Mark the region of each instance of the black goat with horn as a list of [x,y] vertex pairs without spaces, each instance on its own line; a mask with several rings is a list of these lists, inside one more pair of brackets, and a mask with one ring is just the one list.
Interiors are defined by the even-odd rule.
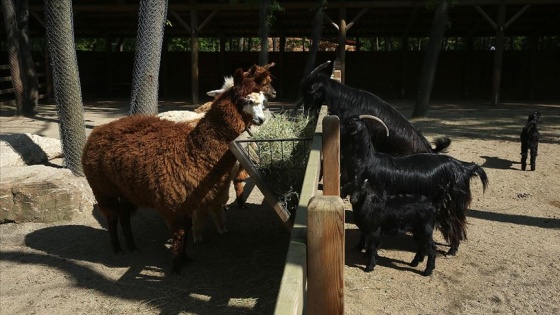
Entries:
[[319,66],[302,80],[301,88],[304,104],[304,111],[317,110],[325,103],[327,104],[331,115],[336,115],[342,120],[353,115],[368,114],[373,115],[384,121],[390,131],[390,136],[384,136],[384,130],[378,124],[368,123],[370,137],[377,151],[386,153],[395,156],[403,156],[416,153],[436,153],[441,152],[449,146],[451,141],[446,137],[441,137],[434,140],[435,147],[433,148],[428,140],[399,112],[389,104],[377,96],[369,92],[350,87],[330,78],[322,71],[330,65],[330,60]]
[[476,176],[480,177],[484,191],[488,184],[487,175],[481,167],[475,164],[461,161],[443,154],[422,153],[398,157],[394,157],[385,153],[377,152],[372,143],[368,127],[362,119],[372,118],[370,116],[362,115],[347,118],[341,124],[341,180],[343,197],[349,194],[355,189],[353,182],[363,182],[366,178],[374,190],[378,192],[386,191],[387,195],[408,194],[423,195],[435,201],[439,193],[437,187],[445,187],[445,196],[443,204],[438,210],[436,216],[436,225],[451,247],[447,255],[453,255],[457,252],[460,241],[467,238],[465,212],[472,200],[470,186],[470,180]]

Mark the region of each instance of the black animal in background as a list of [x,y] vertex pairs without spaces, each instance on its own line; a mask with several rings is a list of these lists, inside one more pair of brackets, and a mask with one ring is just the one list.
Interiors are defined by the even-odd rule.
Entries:
[[437,211],[442,205],[445,195],[445,191],[442,187],[434,199],[422,195],[410,194],[387,195],[386,192],[379,193],[373,190],[367,179],[361,184],[355,182],[350,200],[352,204],[354,221],[362,233],[362,239],[357,247],[361,250],[366,244],[366,255],[369,259],[364,271],[369,272],[373,270],[376,264],[375,257],[381,241],[382,235],[392,233],[396,231],[405,232],[412,232],[414,238],[417,243],[418,247],[415,257],[410,264],[415,268],[428,255],[428,260],[423,275],[426,276],[431,275],[435,267],[435,244],[433,240],[433,233]]
[[358,115],[374,115],[383,121],[389,129],[389,136],[385,136],[385,130],[379,124],[367,122],[371,140],[377,151],[386,153],[395,156],[403,156],[418,153],[438,153],[446,149],[452,141],[446,137],[441,137],[434,140],[434,149],[430,143],[402,114],[389,104],[377,96],[369,92],[353,88],[332,79],[326,74],[322,70],[329,66],[330,60],[319,66],[303,79],[301,87],[304,103],[304,111],[313,110],[319,110],[323,104],[328,104],[329,114],[338,116],[341,121],[351,116]]
[[533,111],[528,117],[526,125],[524,126],[520,135],[521,147],[521,166],[522,170],[526,170],[527,162],[528,152],[530,152],[530,165],[531,171],[534,171],[536,167],[536,159],[538,152],[539,133],[538,130],[537,125],[540,120],[540,113],[537,111]]
[[484,170],[479,166],[473,163],[464,162],[443,154],[423,153],[400,157],[394,157],[384,153],[377,152],[372,143],[365,123],[361,118],[372,118],[365,116],[353,116],[341,122],[341,172],[342,196],[344,197],[352,191],[348,188],[354,180],[361,182],[367,179],[374,190],[380,192],[386,190],[388,195],[407,194],[423,195],[434,201],[438,193],[437,187],[445,187],[445,200],[442,207],[438,211],[436,217],[436,225],[450,245],[448,255],[456,254],[460,242],[467,238],[465,213],[472,199],[470,187],[470,180],[474,177],[479,177],[485,190],[488,184],[488,179]]

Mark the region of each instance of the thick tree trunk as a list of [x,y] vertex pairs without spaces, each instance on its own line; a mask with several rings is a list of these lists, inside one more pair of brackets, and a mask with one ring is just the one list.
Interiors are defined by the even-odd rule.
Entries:
[[261,43],[261,47],[259,55],[259,64],[262,65],[268,64],[268,59],[269,53],[268,55],[269,45],[268,41],[269,33],[269,25],[270,21],[268,19],[268,12],[271,4],[271,0],[262,0],[260,2],[259,25],[259,34]]
[[420,79],[419,89],[412,117],[426,117],[429,106],[429,102],[438,59],[445,31],[447,19],[448,0],[441,0],[436,9],[430,36],[421,74]]
[[35,66],[31,52],[31,47],[29,39],[29,11],[28,0],[21,0],[16,1],[17,5],[16,12],[17,18],[19,47],[22,76],[22,80],[24,83],[24,100],[22,110],[23,114],[27,116],[35,115],[38,102],[38,81],[35,69]]
[[131,96],[130,114],[157,114],[158,110],[158,102],[159,74],[164,30],[167,12],[167,0],[141,0],[139,7],[139,16],[136,51],[135,54]]
[[307,76],[314,68],[316,62],[316,58],[319,47],[319,43],[321,39],[324,14],[324,0],[320,0],[316,9],[315,10],[313,25],[312,34],[312,41],[311,46],[307,55],[306,63],[304,67],[303,78],[307,77]]
[[60,134],[66,167],[70,169],[76,176],[83,176],[81,158],[86,139],[83,106],[74,38],[72,5],[71,0],[45,0],[45,10],[46,32],[52,69],[55,100],[59,118]]

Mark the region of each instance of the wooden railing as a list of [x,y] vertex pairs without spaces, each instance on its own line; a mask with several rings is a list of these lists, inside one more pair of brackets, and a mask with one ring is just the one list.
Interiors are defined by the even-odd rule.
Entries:
[[[10,65],[0,65],[0,83],[5,82],[9,82],[9,84],[2,84],[2,88],[0,88],[0,106],[12,106],[16,105],[15,95],[15,91],[13,87],[12,81],[12,77],[10,73]],[[47,98],[48,96],[47,89],[48,91],[47,82],[47,74],[46,67],[44,62],[35,62],[36,76],[37,74],[39,92],[38,97],[39,100]]]
[[[293,227],[275,311],[275,315],[294,314],[343,314],[344,310],[344,206],[340,197],[339,168],[339,124],[338,117],[332,116],[327,116],[327,107],[323,106],[320,112],[311,147],[302,189]],[[318,190],[321,171],[321,164],[322,156],[324,161],[323,173],[323,192]]]

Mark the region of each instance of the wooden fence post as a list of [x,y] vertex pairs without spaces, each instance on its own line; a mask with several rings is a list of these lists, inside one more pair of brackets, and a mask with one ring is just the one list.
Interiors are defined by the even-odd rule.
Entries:
[[339,146],[340,142],[339,129],[339,119],[335,116],[327,116],[323,121],[323,196],[316,196],[311,199],[308,208],[308,231],[307,235],[308,253],[308,280],[307,284],[308,294],[308,314],[344,314],[344,205],[340,195]]

